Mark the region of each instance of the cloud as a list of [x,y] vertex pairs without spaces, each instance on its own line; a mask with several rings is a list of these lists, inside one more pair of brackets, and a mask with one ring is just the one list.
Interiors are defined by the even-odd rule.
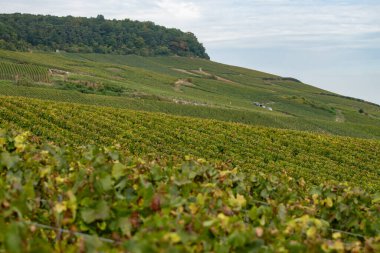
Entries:
[[171,18],[185,20],[194,20],[199,19],[201,15],[199,7],[194,3],[192,2],[188,2],[173,0],[160,0],[157,5],[160,7],[161,13],[163,12],[163,14],[168,14]]
[[107,1],[91,0],[68,0],[64,1],[50,0],[16,0],[10,1],[0,0],[3,12],[27,12],[47,14],[87,16],[95,16],[101,13],[108,18],[148,20],[170,27],[174,27],[193,32],[207,45],[214,47],[219,47],[235,45],[239,47],[265,47],[279,45],[288,47],[302,45],[315,47],[318,43],[325,48],[331,40],[334,46],[348,47],[348,40],[352,47],[378,46],[378,37],[372,40],[368,39],[368,35],[378,35],[380,31],[380,2],[375,0],[354,1],[350,0],[223,0],[194,0],[190,1],[180,0],[111,0]]
[[[212,46],[221,46],[234,44],[240,46],[260,47],[268,45],[280,45],[291,46],[290,41],[297,47],[301,43],[315,42],[313,46],[317,43],[327,43],[332,40],[337,47],[340,41],[343,46],[347,46],[347,41],[350,41],[353,47],[366,46],[371,42],[368,40],[363,44],[362,38],[369,34],[377,34],[380,30],[380,3],[364,1],[360,3],[349,1],[291,1],[273,0],[271,1],[247,1],[242,5],[227,4],[219,8],[218,12],[210,12],[207,19],[203,24],[207,24],[207,31],[200,29],[196,32],[208,44]],[[379,46],[374,40],[372,46]],[[208,5],[208,9],[212,8]]]

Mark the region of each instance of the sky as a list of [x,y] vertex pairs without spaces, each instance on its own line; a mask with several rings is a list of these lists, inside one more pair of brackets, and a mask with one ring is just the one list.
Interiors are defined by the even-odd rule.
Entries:
[[152,21],[158,24],[193,32],[204,45],[212,60],[228,64],[246,67],[288,77],[294,77],[306,83],[344,95],[355,97],[380,104],[380,0],[189,0],[110,0],[106,1],[94,0],[0,0],[1,13],[12,13],[16,12],[64,16],[68,15],[94,17],[101,14],[110,19],[131,19],[143,21]]

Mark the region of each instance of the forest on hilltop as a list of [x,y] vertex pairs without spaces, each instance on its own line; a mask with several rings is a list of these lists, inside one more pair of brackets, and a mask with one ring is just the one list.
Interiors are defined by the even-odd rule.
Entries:
[[95,18],[75,17],[71,16],[64,17],[24,14],[14,13],[16,14],[0,14],[0,48],[14,51],[18,50],[22,51],[26,51],[34,49],[39,50],[50,51],[61,50],[69,52],[117,54],[133,54],[145,56],[168,55],[191,56],[209,59],[203,44],[199,43],[195,35],[189,32],[185,33],[177,29],[170,29],[157,25],[152,22],[145,22],[133,21],[128,19],[122,20],[106,20],[103,15],[99,15]]

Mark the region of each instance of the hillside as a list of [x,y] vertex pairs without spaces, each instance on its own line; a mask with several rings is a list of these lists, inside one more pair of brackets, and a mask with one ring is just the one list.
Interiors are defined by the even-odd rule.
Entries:
[[285,78],[252,70],[221,64],[197,58],[171,57],[143,57],[132,55],[122,55],[22,52],[0,51],[0,95],[22,96],[61,101],[167,113],[172,114],[213,119],[279,128],[302,130],[329,134],[368,138],[380,138],[380,106],[355,99],[345,97],[307,85],[290,78]]
[[157,26],[150,22],[106,20],[101,16],[90,18],[59,17],[14,14],[0,16],[0,49],[0,67],[0,252],[200,252],[230,253],[235,252],[380,252],[380,106],[358,99],[347,97],[314,87],[292,77],[285,77],[210,61],[203,47],[192,34]]
[[341,96],[303,83],[295,79],[217,63],[196,57],[144,57],[133,55],[123,55],[53,52],[20,52],[0,50],[0,251],[14,252],[227,252],[377,252],[380,248],[380,183],[380,106],[360,100]]
[[[377,252],[380,247],[380,229],[379,166],[380,141],[335,137],[288,130],[279,130],[208,120],[69,103],[62,103],[25,98],[0,97],[0,111],[1,125],[14,130],[0,132],[0,246],[5,252],[75,252],[79,250],[110,252],[277,252],[280,247],[283,252]],[[13,129],[29,130],[33,133],[21,133]],[[107,147],[91,146],[84,147],[85,144],[107,145]],[[62,146],[55,146],[52,141]]]
[[352,186],[358,186],[372,192],[379,191],[380,141],[322,135],[296,131],[273,129],[218,121],[166,115],[161,113],[150,113],[96,106],[90,106],[71,103],[62,103],[25,98],[7,97],[0,97],[0,116],[3,127],[30,131],[42,140],[49,140],[61,145],[66,144],[77,146],[92,144],[105,146],[118,145],[123,149],[134,155],[143,157],[158,158],[184,157],[188,155],[213,161],[223,161],[246,170],[266,173],[286,171],[288,175],[295,177],[303,177],[309,185],[318,184],[331,180],[338,182],[348,181]]
[[94,18],[74,17],[70,16],[64,17],[24,14],[15,13],[17,14],[0,14],[0,48],[11,50],[20,50],[24,51],[35,50],[39,50],[52,51],[61,50],[69,52],[100,53],[148,55],[169,55],[192,56],[204,58],[208,58],[205,48],[198,41],[194,34],[190,33],[185,33],[177,29],[170,29],[156,25],[152,22],[146,22],[132,21],[127,19],[123,20],[106,20],[101,14]]

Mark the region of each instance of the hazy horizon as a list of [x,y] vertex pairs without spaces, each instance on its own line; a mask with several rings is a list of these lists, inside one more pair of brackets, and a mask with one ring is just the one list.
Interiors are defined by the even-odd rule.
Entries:
[[25,0],[15,0],[11,2],[0,0],[3,13],[21,13],[44,14],[63,16],[67,15],[93,17],[101,14],[110,19],[123,19],[127,18],[143,21],[152,21],[160,25],[193,32],[204,45],[212,60],[228,64],[250,68],[283,76],[292,76],[304,82],[330,91],[380,104],[380,87],[378,83],[380,78],[380,2],[372,0],[357,1],[349,0],[314,0],[245,0],[237,1],[217,0],[194,1],[171,0],[132,0],[127,2],[119,0],[103,1],[75,1],[37,0],[32,2]]

